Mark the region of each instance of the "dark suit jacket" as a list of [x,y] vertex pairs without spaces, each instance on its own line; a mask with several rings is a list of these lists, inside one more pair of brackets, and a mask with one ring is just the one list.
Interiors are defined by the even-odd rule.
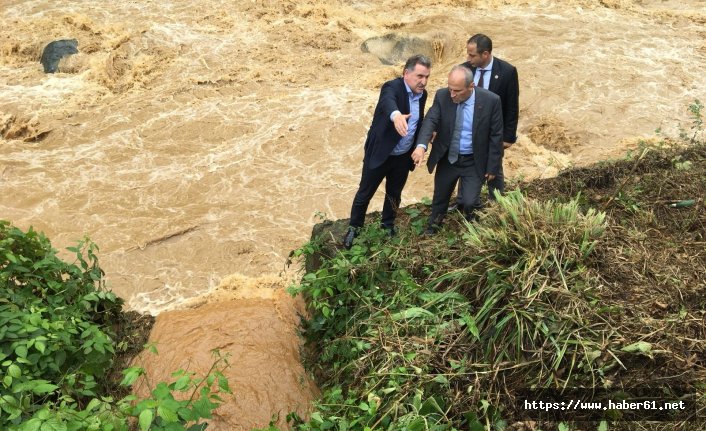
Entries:
[[[517,69],[512,64],[493,56],[493,66],[490,76],[486,72],[485,79],[490,79],[488,90],[500,96],[501,100],[504,126],[503,137],[503,142],[515,143],[517,139],[517,128],[519,112],[519,85]],[[468,61],[462,64],[469,68],[475,73],[476,69]]]
[[[374,112],[371,126],[369,130],[365,144],[365,152],[364,161],[370,169],[374,169],[382,165],[398,143],[401,138],[390,119],[390,115],[397,110],[402,114],[410,114],[410,108],[408,96],[403,78],[396,78],[383,84],[377,105]],[[419,120],[410,153],[414,150],[416,141],[424,115],[424,110],[427,94],[425,89],[419,102]],[[415,166],[410,156],[410,170]]]
[[[503,124],[500,97],[482,88],[473,89],[476,94],[475,107],[473,115],[472,145],[476,170],[479,177],[483,177],[486,173],[498,175],[500,171],[503,154],[503,143],[502,138]],[[430,173],[442,157],[447,157],[455,123],[457,104],[452,101],[448,88],[441,88],[435,95],[433,104],[426,116],[418,136],[418,143],[429,143],[433,132],[437,132],[432,148],[427,161],[427,166]]]

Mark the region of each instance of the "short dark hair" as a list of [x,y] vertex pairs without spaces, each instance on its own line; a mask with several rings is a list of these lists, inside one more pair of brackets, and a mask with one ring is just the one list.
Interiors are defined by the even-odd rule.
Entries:
[[467,45],[472,43],[476,45],[476,50],[478,54],[480,54],[487,51],[492,53],[492,40],[487,36],[483,34],[479,33],[470,37],[467,42]]
[[404,70],[413,71],[416,65],[419,64],[427,68],[431,68],[431,60],[426,56],[421,54],[417,54],[409,58],[405,63]]

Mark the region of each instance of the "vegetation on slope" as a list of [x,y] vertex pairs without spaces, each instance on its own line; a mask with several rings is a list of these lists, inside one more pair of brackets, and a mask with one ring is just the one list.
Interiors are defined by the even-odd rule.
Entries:
[[[706,188],[706,145],[696,139],[697,133],[684,134],[676,145],[643,146],[624,160],[566,171],[556,178],[525,184],[486,209],[478,222],[466,223],[458,214],[451,217],[439,235],[430,238],[419,235],[430,210],[425,204],[404,209],[397,238],[388,239],[373,219],[350,251],[338,248],[346,221],[319,224],[311,241],[295,253],[307,260],[307,273],[293,290],[306,296],[310,310],[303,332],[309,348],[309,365],[324,393],[308,421],[289,417],[299,430],[401,430],[502,429],[525,430],[613,429],[700,430],[706,425],[706,216],[703,192]],[[584,401],[645,400],[674,403],[673,408],[655,412],[611,408],[592,411],[529,412],[524,401],[547,399],[567,402],[579,396]]]

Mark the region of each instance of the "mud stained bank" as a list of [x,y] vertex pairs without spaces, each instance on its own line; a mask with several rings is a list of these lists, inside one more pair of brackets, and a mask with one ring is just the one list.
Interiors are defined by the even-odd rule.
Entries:
[[[204,0],[81,3],[65,0],[0,0],[0,216],[25,229],[31,225],[47,234],[60,249],[87,234],[102,247],[99,255],[110,285],[134,309],[154,313],[183,307],[186,300],[216,290],[230,273],[253,277],[282,273],[288,252],[307,240],[319,212],[330,218],[346,218],[359,178],[364,140],[381,82],[399,74],[401,65],[385,65],[372,53],[360,50],[366,40],[391,34],[420,38],[434,61],[429,92],[444,86],[448,69],[464,59],[464,40],[479,31],[493,37],[496,55],[517,65],[521,85],[519,142],[506,153],[506,174],[517,179],[550,176],[569,164],[584,164],[621,155],[660,128],[667,134],[678,135],[677,125],[689,125],[688,105],[696,98],[706,100],[706,3],[702,1],[571,0],[564,2],[504,0],[473,1],[437,0],[415,8],[400,0],[373,2],[258,0],[235,2]],[[54,39],[78,39],[80,53],[59,64],[59,74],[45,75],[38,61],[43,46]],[[402,204],[410,204],[432,194],[432,177],[422,170],[414,171],[405,190]],[[242,344],[261,340],[260,328],[249,326],[252,334],[239,333],[227,341]],[[219,313],[220,303],[208,303],[209,311],[193,313],[193,331],[203,326],[195,316]],[[379,193],[369,209],[380,210],[383,197]],[[188,351],[174,343],[175,353]]]

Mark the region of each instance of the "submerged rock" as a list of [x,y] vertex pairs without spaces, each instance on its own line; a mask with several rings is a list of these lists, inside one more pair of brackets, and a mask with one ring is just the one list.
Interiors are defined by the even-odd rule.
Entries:
[[64,57],[78,53],[78,41],[75,39],[64,39],[50,42],[44,49],[40,61],[44,68],[44,73],[55,73],[58,69],[59,62]]
[[378,57],[383,64],[389,65],[393,65],[404,61],[411,56],[417,54],[424,54],[433,57],[434,49],[432,41],[416,37],[402,35],[395,33],[392,33],[382,36],[370,38],[362,43],[361,48],[363,52],[370,53]]

